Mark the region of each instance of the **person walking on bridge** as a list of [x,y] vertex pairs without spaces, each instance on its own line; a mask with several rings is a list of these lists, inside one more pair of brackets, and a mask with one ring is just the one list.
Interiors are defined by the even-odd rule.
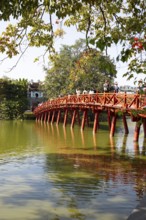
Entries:
[[76,89],[76,92],[77,96],[81,94],[81,91],[78,89]]
[[103,88],[104,92],[109,92],[109,81],[107,79],[103,85]]
[[118,93],[119,91],[119,87],[117,81],[114,85],[114,89],[115,93]]

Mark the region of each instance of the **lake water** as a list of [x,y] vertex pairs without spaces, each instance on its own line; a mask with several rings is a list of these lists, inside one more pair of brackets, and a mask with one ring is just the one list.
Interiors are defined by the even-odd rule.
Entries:
[[0,121],[0,216],[0,220],[122,220],[127,219],[132,210],[143,196],[146,190],[146,142],[142,129],[138,144],[133,142],[134,123],[129,120],[128,123],[130,133],[125,137],[122,122],[119,121],[114,138],[109,138],[109,131],[106,123],[102,123],[98,132],[94,135],[91,127],[86,127],[82,133],[78,124],[72,130],[68,124],[65,128],[62,124],[48,124],[32,121]]

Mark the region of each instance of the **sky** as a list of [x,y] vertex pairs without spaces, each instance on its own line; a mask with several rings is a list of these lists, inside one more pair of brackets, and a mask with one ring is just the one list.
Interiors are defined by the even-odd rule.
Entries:
[[[41,60],[37,62],[33,62],[37,56],[42,56],[44,52],[44,48],[29,48],[18,63],[17,66],[10,71],[10,70],[16,63],[19,57],[15,57],[11,59],[7,59],[4,61],[0,63],[0,77],[4,77],[5,76],[14,79],[24,78],[29,80],[28,81],[34,80],[33,81],[35,82],[39,81],[43,81],[45,78],[44,65],[47,66],[47,58],[45,59],[45,63],[42,58]],[[56,40],[55,48],[58,50],[62,44],[71,45],[73,45],[77,39],[86,37],[81,33],[77,33],[76,29],[73,27],[69,27],[71,28],[66,28],[64,29],[66,34],[65,34],[63,38],[60,38]],[[127,64],[123,63],[116,63],[117,71],[117,79],[114,81],[118,82],[119,86],[126,85],[134,86],[133,80],[127,81],[127,79],[121,75],[125,72],[126,72],[127,66]],[[119,47],[117,46],[113,46],[109,51],[109,52],[111,59],[116,57],[119,51]],[[1,22],[1,32],[5,29],[6,25],[6,22]],[[3,57],[2,53],[0,57],[0,61]],[[139,80],[143,77],[139,76]]]

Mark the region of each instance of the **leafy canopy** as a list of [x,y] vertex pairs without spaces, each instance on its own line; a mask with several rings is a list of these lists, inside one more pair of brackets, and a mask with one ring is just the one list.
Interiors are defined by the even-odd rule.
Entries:
[[89,93],[89,90],[98,90],[99,92],[103,92],[103,85],[105,80],[109,80],[112,84],[116,75],[116,71],[115,66],[109,57],[105,56],[100,52],[95,49],[86,49],[85,41],[81,39],[71,46],[63,45],[59,53],[54,54],[54,56],[51,56],[51,61],[48,69],[46,69],[46,73],[45,86],[47,94],[49,98],[54,98],[63,95],[75,94],[76,89],[81,89],[81,93],[85,88]]
[[[146,62],[145,58],[146,42],[146,0],[105,0],[107,1],[99,0],[24,0],[26,1],[18,0],[0,0],[0,19],[7,21],[12,17],[17,20],[16,25],[9,25],[6,30],[0,37],[0,51],[10,57],[25,52],[25,49],[30,46],[37,46],[35,47],[45,46],[45,52],[54,52],[54,42],[57,37],[62,37],[64,33],[63,26],[76,26],[77,31],[85,33],[86,43],[86,48],[96,47],[107,54],[110,47],[114,44],[120,45],[121,50],[117,57],[117,61],[128,62],[129,65],[128,72],[124,74],[131,78],[134,72],[146,74]],[[138,37],[138,41],[139,45],[134,46],[135,42],[135,37]]]

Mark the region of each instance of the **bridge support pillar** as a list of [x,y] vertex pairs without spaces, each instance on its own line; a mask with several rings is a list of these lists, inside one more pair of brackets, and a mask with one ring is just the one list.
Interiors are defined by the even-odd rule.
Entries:
[[125,134],[128,134],[129,132],[128,126],[125,114],[123,114],[123,121],[125,132]]
[[109,108],[108,110],[108,115],[107,119],[108,119],[109,128],[111,128],[111,112]]
[[48,113],[47,122],[50,122],[51,114],[50,110]]
[[93,132],[96,133],[96,132],[99,127],[99,113],[101,112],[97,111],[94,113],[94,119]]
[[36,115],[36,122],[39,121],[39,115]]
[[44,115],[44,122],[46,122],[47,118],[47,112],[45,112]]
[[51,118],[51,123],[54,123],[55,117],[55,110],[53,110],[52,119]]
[[117,116],[118,115],[114,114],[112,119],[110,131],[110,136],[114,136],[116,124]]
[[87,121],[87,109],[83,111],[83,114],[81,126],[81,130],[84,130],[86,119]]
[[71,126],[73,129],[74,125],[77,112],[75,109],[73,112],[71,123]]
[[67,110],[66,108],[64,117],[64,121],[63,125],[66,126],[68,113],[68,108]]
[[61,110],[59,110],[57,115],[57,119],[56,124],[59,124],[61,114]]
[[137,142],[138,142],[139,138],[140,129],[141,125],[141,121],[137,121],[135,126],[134,137],[134,141]]
[[146,118],[143,118],[143,126],[144,134],[144,138],[146,138]]
[[42,113],[41,116],[40,120],[43,121],[44,117],[44,113]]
[[38,119],[40,122],[41,120],[41,114],[39,114]]
[[77,114],[79,126],[81,124],[79,111],[77,111]]

